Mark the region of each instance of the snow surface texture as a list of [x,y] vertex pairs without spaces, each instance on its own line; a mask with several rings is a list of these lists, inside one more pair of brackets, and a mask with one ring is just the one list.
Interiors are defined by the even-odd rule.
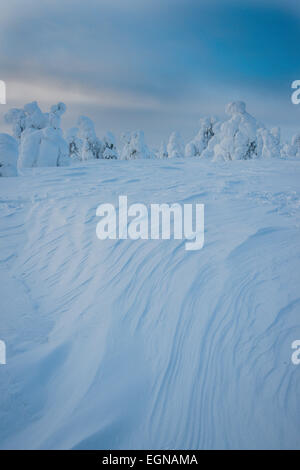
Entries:
[[[24,170],[24,175],[16,178],[2,178],[0,186],[0,236],[1,316],[0,337],[7,344],[7,365],[0,367],[0,447],[28,449],[115,449],[300,448],[300,367],[291,363],[291,343],[300,337],[299,313],[300,305],[299,287],[300,165],[299,161],[263,160],[213,162],[191,158],[187,160],[100,161],[80,163],[72,168],[37,168]],[[96,237],[96,207],[103,202],[117,203],[119,194],[127,194],[129,203],[205,203],[205,248],[196,252],[186,252],[183,240],[137,240],[99,241]]]

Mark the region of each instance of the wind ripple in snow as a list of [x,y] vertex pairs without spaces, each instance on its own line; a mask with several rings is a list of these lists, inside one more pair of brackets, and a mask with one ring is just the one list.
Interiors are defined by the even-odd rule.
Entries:
[[[101,162],[80,167],[73,169],[46,169],[15,179],[14,196],[5,180],[0,195],[3,201],[9,196],[10,210],[1,212],[1,272],[10,281],[0,291],[5,304],[3,336],[11,350],[6,368],[0,368],[0,447],[9,448],[299,448],[300,430],[299,412],[300,370],[291,363],[291,342],[300,338],[299,313],[299,205],[296,199],[300,168],[297,162],[267,162],[234,162],[228,165],[194,161],[164,163],[165,162]],[[127,194],[130,202],[160,202],[205,203],[206,231],[204,249],[198,252],[185,252],[184,241],[99,241],[95,235],[97,205],[102,202],[117,202],[118,194]],[[10,300],[15,294],[23,302],[15,304]]]

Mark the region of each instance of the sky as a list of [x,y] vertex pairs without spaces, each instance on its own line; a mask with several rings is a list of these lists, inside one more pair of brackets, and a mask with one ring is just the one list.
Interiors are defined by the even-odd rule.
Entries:
[[100,138],[109,130],[119,136],[122,132],[143,129],[149,145],[158,146],[175,130],[180,131],[185,141],[195,135],[200,117],[212,115],[223,117],[226,103],[238,99],[246,102],[248,112],[269,127],[280,126],[285,139],[300,129],[300,107],[291,103],[291,83],[300,78],[300,5],[298,0],[81,0],[2,0],[0,15],[0,79],[7,83],[7,105],[0,105],[0,131],[9,131],[3,120],[4,113],[11,107],[22,107],[25,103],[37,100],[44,112],[53,104],[61,100],[68,106],[61,125],[66,129],[75,125],[79,115],[87,115],[94,120],[97,133]]

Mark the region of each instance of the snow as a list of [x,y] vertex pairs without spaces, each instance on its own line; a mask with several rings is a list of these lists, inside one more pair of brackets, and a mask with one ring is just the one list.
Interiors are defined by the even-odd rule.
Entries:
[[17,165],[19,169],[38,166],[67,166],[70,164],[68,143],[64,140],[62,131],[60,127],[61,123],[61,117],[66,110],[66,105],[61,102],[52,106],[49,113],[43,113],[39,107],[36,101],[24,105],[23,109],[12,108],[5,115],[5,121],[12,126],[13,135],[16,140],[16,145]]
[[204,118],[200,120],[200,128],[197,134],[192,141],[187,144],[185,148],[185,157],[200,157],[202,153],[207,147],[211,138],[215,135],[214,127],[216,126],[216,120],[213,118]]
[[[67,166],[76,162],[99,159],[112,160],[162,159],[169,158],[195,157],[215,161],[226,161],[256,159],[260,158],[267,159],[271,158],[292,159],[300,158],[300,138],[298,133],[293,137],[291,142],[281,142],[280,128],[276,127],[269,130],[246,111],[246,104],[241,101],[230,102],[225,108],[228,118],[223,121],[215,117],[204,117],[199,120],[200,127],[195,137],[184,145],[183,141],[179,132],[174,132],[170,135],[168,143],[162,142],[159,149],[151,149],[147,146],[143,130],[127,132],[121,135],[122,149],[118,150],[115,136],[110,132],[106,132],[102,141],[97,137],[93,121],[88,116],[80,116],[77,123],[79,127],[73,127],[63,134],[61,127],[61,116],[66,112],[66,105],[61,102],[51,107],[49,112],[42,112],[36,101],[25,105],[23,109],[12,108],[4,116],[6,123],[12,124],[12,133],[18,145],[18,169],[40,166]],[[6,176],[15,175],[11,164]]]
[[18,149],[18,145],[16,140],[11,136],[7,134],[1,133],[0,136],[0,176],[17,176],[17,169]]
[[262,139],[262,145],[261,152],[262,158],[279,158],[280,156],[280,138],[278,138],[278,134],[275,130],[271,131],[271,132],[266,129],[261,129],[260,131],[260,135]]
[[291,152],[292,156],[300,157],[300,132],[299,132],[293,136],[292,138],[291,147],[292,145],[292,150]]
[[44,114],[39,107],[36,101],[33,102],[25,105],[24,107],[24,111],[26,116],[25,121],[25,129],[31,128],[32,129],[41,129],[47,126],[49,116],[46,113]]
[[[261,159],[243,161],[215,162],[195,158],[177,159],[140,159],[136,161],[101,160],[78,163],[72,168],[25,168],[17,178],[0,178],[0,260],[1,320],[0,339],[6,342],[8,363],[0,368],[0,449],[46,449],[92,448],[117,449],[299,448],[300,422],[299,417],[300,369],[291,362],[291,344],[300,337],[299,311],[300,215],[300,162],[295,160]],[[205,248],[189,253],[183,247],[185,240],[98,240],[96,236],[96,208],[101,203],[117,203],[119,194],[127,194],[129,203],[205,203]]]
[[162,141],[158,152],[157,154],[157,158],[161,159],[168,158],[167,146],[165,142],[166,141]]
[[70,162],[69,155],[69,149],[67,143],[64,139],[61,129],[52,127],[46,127],[40,130],[26,129],[22,134],[20,148],[20,153],[18,161],[18,165],[19,169],[34,167],[61,166],[68,166]]
[[122,136],[123,143],[123,147],[121,155],[121,159],[124,160],[148,159],[152,158],[152,156],[145,141],[144,132],[139,130],[134,132],[128,133],[124,133]]
[[68,130],[66,134],[66,141],[68,145],[69,149],[69,155],[71,159],[74,159],[74,161],[79,161],[81,160],[82,152],[83,140],[78,137],[79,129],[80,128],[74,127]]
[[237,160],[241,159],[245,160],[249,159],[256,158],[260,155],[260,150],[258,146],[257,132],[259,127],[256,119],[246,112],[246,106],[244,102],[238,101],[227,104],[226,112],[230,119],[224,122],[220,129],[219,143],[214,147],[214,160]]
[[111,132],[107,132],[103,139],[104,150],[103,151],[103,158],[106,159],[117,159],[118,157],[118,153],[116,145],[116,141],[115,137]]
[[102,158],[103,145],[101,141],[97,138],[95,130],[93,121],[89,118],[85,116],[80,116],[78,120],[79,136],[82,140],[82,151],[81,160],[90,160]]
[[174,131],[170,136],[169,141],[167,147],[168,158],[181,158],[184,156],[184,152],[183,143],[180,133],[176,131]]
[[25,125],[26,117],[25,111],[17,108],[12,108],[5,114],[4,119],[6,123],[12,125],[13,132],[13,136],[17,139],[19,139],[20,138],[22,133],[25,129],[26,123]]

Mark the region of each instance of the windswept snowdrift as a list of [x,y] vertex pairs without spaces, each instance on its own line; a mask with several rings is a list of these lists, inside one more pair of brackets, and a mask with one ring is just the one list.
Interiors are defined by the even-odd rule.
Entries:
[[[7,365],[0,367],[0,448],[157,448],[300,448],[300,368],[291,363],[291,343],[300,337],[300,296],[299,291],[300,257],[299,231],[300,225],[300,161],[236,161],[229,164],[177,159],[127,162],[119,161],[85,163],[73,168],[26,169],[22,177],[1,180],[0,245],[0,275],[1,315],[0,336],[7,344]],[[205,203],[205,248],[196,252],[186,252],[183,241],[99,241],[96,237],[96,207],[103,202],[117,203],[120,194],[128,195],[128,202],[156,203]]]

